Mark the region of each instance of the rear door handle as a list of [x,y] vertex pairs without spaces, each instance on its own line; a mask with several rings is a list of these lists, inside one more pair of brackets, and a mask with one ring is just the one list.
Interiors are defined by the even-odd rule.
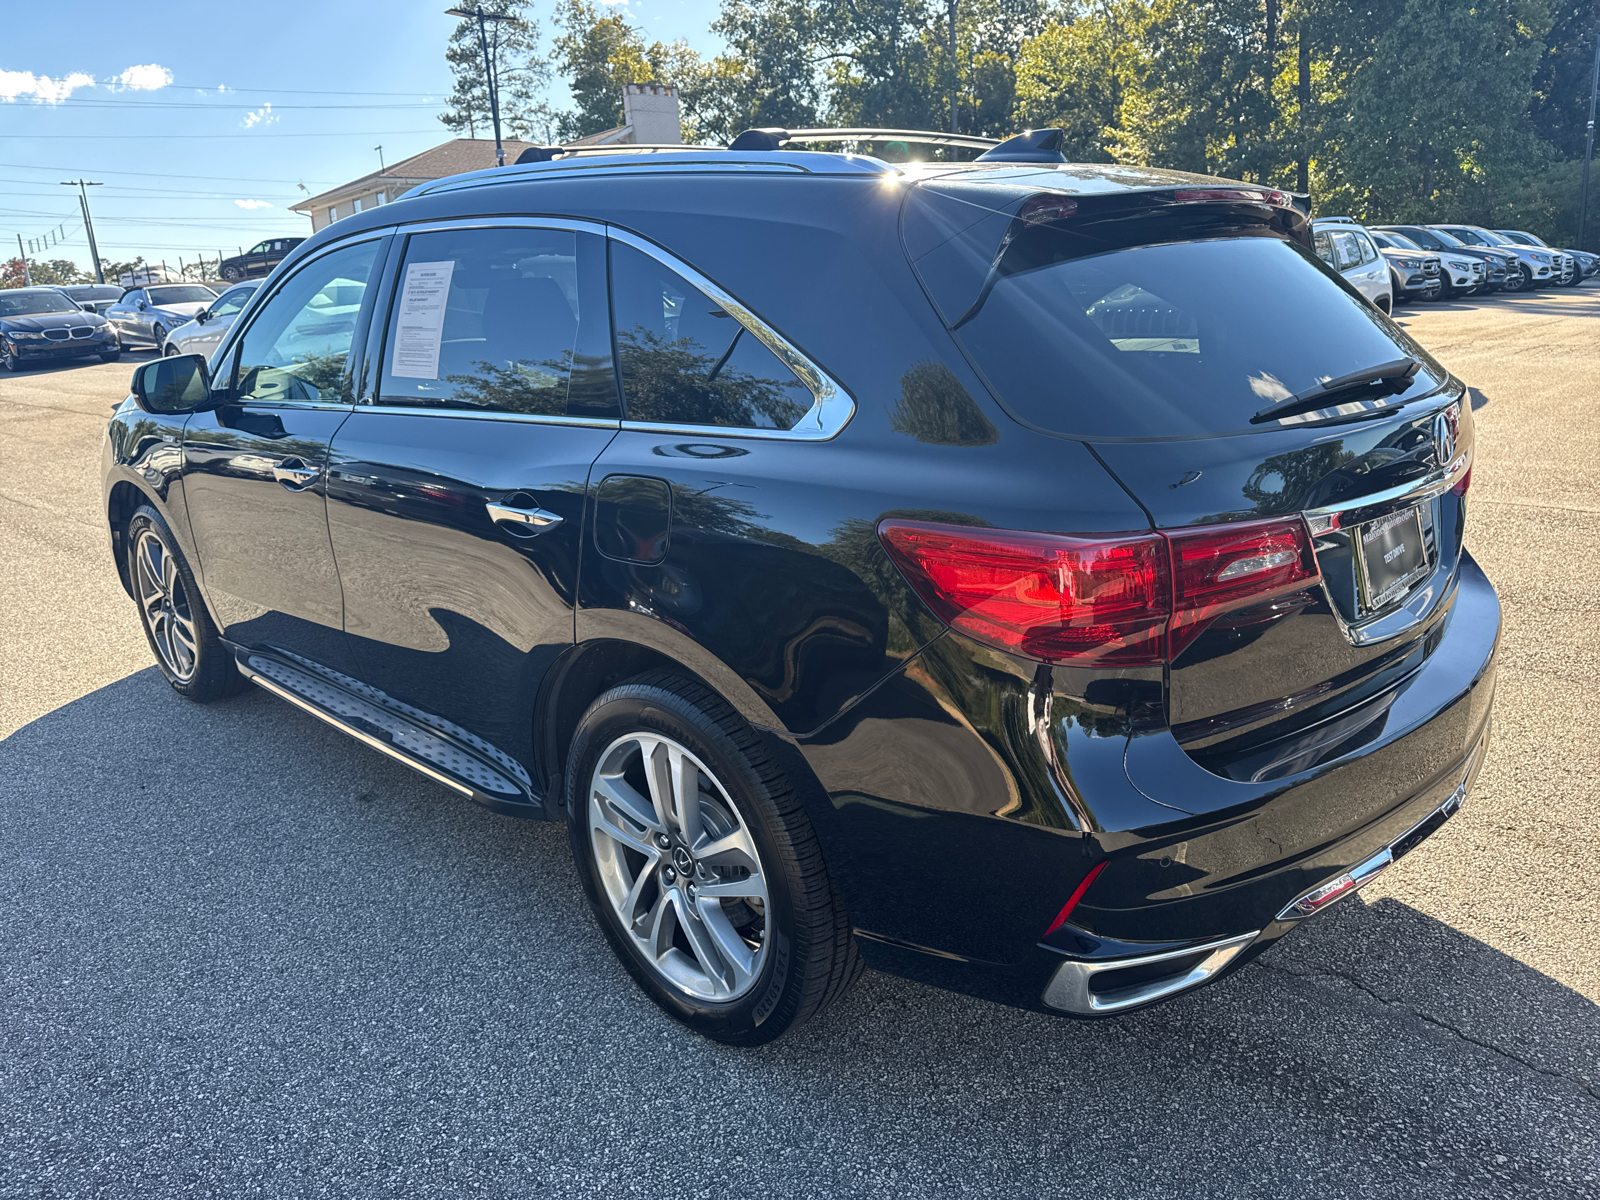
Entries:
[[515,505],[507,503],[486,502],[485,508],[492,521],[509,533],[521,537],[533,537],[562,524],[562,517],[534,505],[529,497],[527,505]]
[[320,473],[320,468],[307,466],[302,459],[295,457],[288,457],[272,468],[273,478],[290,490],[302,490],[315,482]]

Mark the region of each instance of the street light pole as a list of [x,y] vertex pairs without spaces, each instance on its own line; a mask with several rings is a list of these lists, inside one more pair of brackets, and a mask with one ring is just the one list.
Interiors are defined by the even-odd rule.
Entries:
[[78,186],[80,190],[80,199],[87,237],[95,271],[96,281],[101,284],[105,282],[91,219],[86,190],[86,186],[101,186],[102,183],[80,179],[76,181],[63,181],[61,186]]
[[1587,126],[1586,147],[1580,197],[1578,248],[1584,250],[1590,178],[1594,141],[1597,91],[1600,91],[1600,30],[1595,37],[1595,54],[1591,82],[1591,98]]
[[487,90],[495,138],[497,166],[503,166],[505,161],[498,104],[496,73],[490,53],[486,32],[487,23],[512,21],[517,19],[507,14],[488,13],[479,5],[471,9],[461,6],[446,10],[446,14],[466,18],[476,18],[485,68]]
[[22,263],[24,279],[24,286],[31,287],[31,275],[29,271],[28,263],[23,246],[23,239],[20,233],[17,236],[19,251],[19,257]]

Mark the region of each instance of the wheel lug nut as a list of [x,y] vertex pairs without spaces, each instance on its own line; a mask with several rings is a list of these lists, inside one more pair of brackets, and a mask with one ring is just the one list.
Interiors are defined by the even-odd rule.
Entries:
[[693,882],[689,882],[686,887],[686,891],[689,898],[694,899],[697,894],[697,887]]
[[655,836],[655,841],[657,846],[664,849],[670,847],[670,839],[666,834],[662,833]]
[[667,884],[671,884],[675,882],[677,878],[677,872],[671,867],[666,867],[663,871],[663,878]]

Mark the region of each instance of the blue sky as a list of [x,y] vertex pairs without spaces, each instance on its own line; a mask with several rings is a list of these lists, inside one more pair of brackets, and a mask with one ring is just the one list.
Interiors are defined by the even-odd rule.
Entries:
[[[102,258],[124,260],[141,254],[153,262],[231,254],[268,235],[309,233],[309,219],[288,209],[299,199],[378,168],[378,144],[390,164],[451,137],[435,118],[451,85],[442,49],[456,19],[444,15],[452,0],[284,0],[268,5],[168,0],[154,7],[100,0],[7,2],[0,51],[0,258],[16,256],[16,235],[37,239],[65,222],[68,239],[29,258],[66,258],[90,266],[76,192],[59,183],[80,177],[104,183],[87,190]],[[621,5],[650,40],[684,38],[704,54],[719,48],[708,28],[717,0],[626,0]],[[540,4],[546,46],[551,4]],[[559,85],[551,101],[567,100]]]

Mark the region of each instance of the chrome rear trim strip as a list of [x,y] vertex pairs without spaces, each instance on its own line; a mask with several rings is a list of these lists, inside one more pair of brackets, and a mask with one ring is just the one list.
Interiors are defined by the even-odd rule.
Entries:
[[[1062,963],[1053,974],[1041,998],[1046,1005],[1061,1011],[1085,1015],[1109,1015],[1144,1005],[1204,983],[1225,968],[1260,935],[1257,931],[1213,942],[1151,955],[1094,962],[1070,960]],[[1206,956],[1185,970],[1176,970],[1173,974],[1128,987],[1096,992],[1091,989],[1091,982],[1098,975],[1111,971],[1155,965],[1165,962],[1193,958],[1197,953]]]

